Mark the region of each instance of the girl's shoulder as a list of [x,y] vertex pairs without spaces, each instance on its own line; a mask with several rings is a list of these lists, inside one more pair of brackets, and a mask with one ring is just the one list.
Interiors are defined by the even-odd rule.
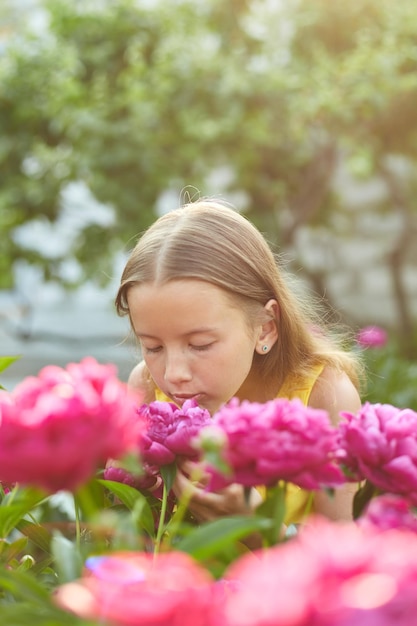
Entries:
[[147,367],[144,361],[140,361],[132,370],[128,379],[128,386],[135,391],[140,393],[143,397],[143,402],[147,404],[155,400],[155,385],[150,375]]
[[309,400],[309,406],[326,410],[329,414],[332,422],[337,423],[340,419],[340,413],[343,411],[355,413],[361,408],[361,400],[358,391],[346,372],[330,365],[326,365],[316,380],[311,392]]

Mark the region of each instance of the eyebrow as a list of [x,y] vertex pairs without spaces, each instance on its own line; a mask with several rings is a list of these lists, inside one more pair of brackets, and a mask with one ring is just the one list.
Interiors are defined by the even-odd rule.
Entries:
[[[188,332],[183,335],[184,337],[188,337],[199,334],[212,334],[216,332],[218,328],[214,327],[204,327],[200,328],[194,329],[192,331]],[[135,331],[135,333],[138,338],[155,339],[159,339],[159,338],[150,334],[138,332]]]

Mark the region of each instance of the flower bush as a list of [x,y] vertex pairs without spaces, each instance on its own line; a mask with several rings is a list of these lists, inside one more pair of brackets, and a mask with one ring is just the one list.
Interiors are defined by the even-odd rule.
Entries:
[[[365,399],[372,403],[390,404],[402,408],[411,408],[417,411],[417,364],[414,358],[404,355],[404,346],[399,345],[388,333],[384,328],[373,326],[368,326],[358,332],[356,336],[357,347],[360,351],[366,368],[368,382]],[[415,351],[417,343],[417,337],[410,337],[410,348]]]
[[[112,367],[89,359],[63,368],[49,367],[22,382],[13,392],[0,391],[0,571],[0,615],[4,624],[42,626],[127,626],[315,626],[412,625],[417,609],[417,529],[416,412],[391,405],[365,403],[357,414],[343,413],[339,427],[332,426],[326,413],[303,406],[299,401],[278,399],[264,404],[232,401],[212,417],[190,400],[180,408],[170,403],[142,404],[142,398],[132,397]],[[175,501],[171,489],[177,461],[198,458],[211,476],[210,490],[236,481],[246,489],[265,486],[265,500],[252,515],[236,515],[196,525],[187,515],[187,499]],[[284,534],[285,488],[290,483],[311,491],[336,490],[347,481],[359,481],[354,507],[355,521],[339,523],[317,518],[306,509],[306,521],[296,533]],[[254,552],[243,550],[239,541],[256,532],[262,538],[264,547]]]

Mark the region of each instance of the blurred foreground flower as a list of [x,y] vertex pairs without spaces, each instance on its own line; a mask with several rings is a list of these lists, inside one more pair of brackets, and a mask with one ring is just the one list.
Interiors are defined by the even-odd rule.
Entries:
[[327,412],[305,406],[298,400],[278,399],[261,404],[233,399],[213,416],[211,430],[223,431],[225,435],[225,444],[222,453],[224,460],[231,470],[227,476],[215,467],[210,465],[207,470],[211,474],[210,489],[217,490],[231,483],[238,483],[248,487],[263,485],[271,486],[281,480],[293,483],[305,489],[314,490],[326,486],[335,486],[345,482],[344,475],[335,461],[335,455],[337,444],[337,431],[331,424]]
[[296,538],[287,543],[259,553],[242,557],[230,567],[227,576],[235,585],[225,598],[223,610],[217,617],[215,626],[334,626],[409,626],[417,621],[417,535],[405,531],[393,530],[382,533],[360,528],[354,523],[334,523],[318,518],[305,527]]
[[204,626],[209,624],[211,603],[213,598],[213,580],[208,571],[194,561],[189,555],[179,552],[162,553],[155,559],[152,554],[136,552],[125,552],[91,558],[87,560],[85,573],[81,580],[64,585],[57,590],[55,600],[61,607],[74,613],[83,618],[99,620],[99,624],[108,624],[120,626]]
[[356,415],[345,412],[340,415],[346,419],[339,424],[340,444],[339,452],[341,464],[345,466],[351,478],[360,481],[365,479],[380,491],[405,495],[413,504],[417,505],[417,412],[410,409],[402,409],[386,404],[375,404],[365,403]]
[[74,491],[91,478],[97,469],[105,463],[108,458],[119,458],[136,447],[143,425],[136,411],[138,399],[128,393],[126,385],[118,381],[115,366],[99,364],[94,358],[86,358],[79,363],[69,363],[65,369],[57,366],[47,366],[35,377],[28,377],[10,393],[0,390],[0,481],[37,486],[51,493],[64,489]]
[[385,346],[387,342],[388,338],[387,332],[382,328],[378,326],[366,326],[357,333],[356,340],[359,345],[364,348],[377,348]]
[[417,612],[417,535],[403,530],[388,530],[383,533],[351,523],[333,523],[321,518],[312,518],[309,524],[301,530],[297,537],[284,544],[241,556],[228,568],[223,579],[215,583],[207,570],[198,564],[187,554],[175,551],[161,554],[155,559],[152,554],[127,552],[89,558],[82,579],[60,586],[55,593],[55,600],[59,606],[83,618],[114,626],[297,626],[409,626],[414,623]]

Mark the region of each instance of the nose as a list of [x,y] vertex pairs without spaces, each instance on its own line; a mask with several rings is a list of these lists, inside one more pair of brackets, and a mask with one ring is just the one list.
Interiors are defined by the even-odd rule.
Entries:
[[167,382],[173,384],[177,384],[189,381],[192,379],[192,375],[187,355],[182,350],[177,350],[174,352],[168,352],[166,356],[165,367],[165,375],[164,377]]

